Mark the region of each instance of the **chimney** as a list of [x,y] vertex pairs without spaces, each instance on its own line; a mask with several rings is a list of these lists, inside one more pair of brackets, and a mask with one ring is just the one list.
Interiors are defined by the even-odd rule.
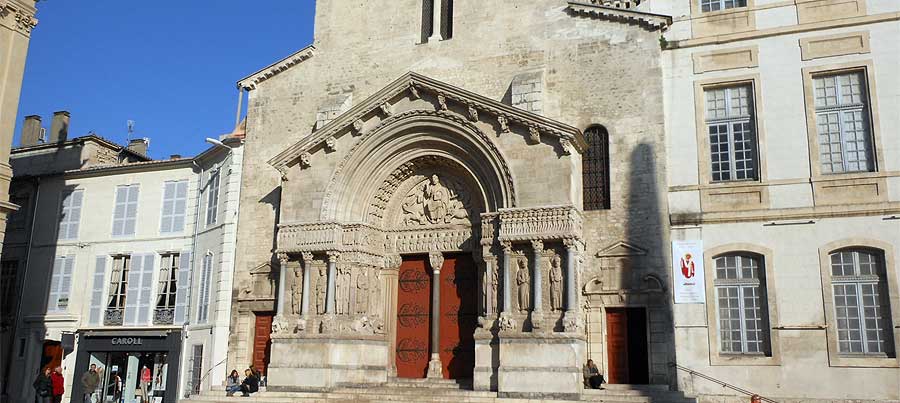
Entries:
[[42,136],[41,116],[35,115],[31,115],[25,117],[21,133],[20,146],[30,146],[39,144],[45,140]]
[[136,139],[131,139],[127,147],[131,151],[137,153],[141,155],[147,156],[149,145],[150,140],[147,138],[140,138]]
[[183,158],[182,157],[182,155],[178,154],[171,154],[170,157],[171,160],[175,160]]
[[70,118],[70,113],[67,111],[58,111],[53,114],[49,138],[49,142],[64,142],[67,140]]

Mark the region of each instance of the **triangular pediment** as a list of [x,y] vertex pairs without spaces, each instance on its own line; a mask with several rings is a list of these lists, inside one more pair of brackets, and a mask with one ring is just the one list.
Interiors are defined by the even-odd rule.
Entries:
[[637,246],[626,241],[619,241],[599,251],[596,256],[599,257],[616,257],[641,256],[646,255],[647,251]]
[[249,274],[253,275],[264,274],[268,274],[272,272],[272,268],[271,263],[263,263],[250,270]]
[[532,139],[538,141],[543,136],[554,138],[562,145],[562,149],[582,152],[586,146],[584,136],[578,129],[534,113],[511,106],[492,99],[416,73],[409,72],[301,140],[291,145],[268,162],[284,174],[288,168],[297,164],[308,165],[312,154],[334,149],[336,139],[345,135],[358,135],[363,133],[369,121],[384,119],[393,115],[393,106],[405,98],[422,99],[426,94],[436,100],[435,109],[443,111],[464,110],[467,119],[474,121],[490,119],[494,121],[501,131],[511,131],[510,127],[527,131]]

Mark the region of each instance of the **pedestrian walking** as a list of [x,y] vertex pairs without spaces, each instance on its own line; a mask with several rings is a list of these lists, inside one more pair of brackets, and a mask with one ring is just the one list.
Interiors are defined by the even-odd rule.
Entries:
[[51,370],[49,367],[43,369],[38,375],[33,384],[33,388],[35,389],[36,403],[52,403],[53,387],[51,379]]

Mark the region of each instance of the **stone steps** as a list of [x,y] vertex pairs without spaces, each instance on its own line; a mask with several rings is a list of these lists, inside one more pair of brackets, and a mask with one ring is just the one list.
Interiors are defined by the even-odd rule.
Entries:
[[466,390],[472,385],[450,380],[433,381],[393,379],[384,385],[366,388],[340,388],[326,392],[288,392],[262,391],[250,397],[226,397],[223,392],[208,391],[180,401],[184,403],[229,403],[233,402],[264,403],[338,403],[349,402],[362,403],[441,402],[464,403],[537,403],[541,402],[568,403],[598,402],[603,403],[695,403],[694,399],[685,398],[681,392],[670,392],[665,385],[610,385],[602,390],[584,390],[581,401],[526,399],[528,398],[500,398],[496,392]]

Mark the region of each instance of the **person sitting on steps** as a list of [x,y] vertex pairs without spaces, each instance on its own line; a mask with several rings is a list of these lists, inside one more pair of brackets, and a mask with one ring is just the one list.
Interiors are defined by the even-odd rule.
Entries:
[[250,368],[245,370],[245,378],[241,384],[240,389],[243,397],[249,397],[251,393],[256,393],[259,389],[259,380],[256,375]]
[[233,369],[230,374],[226,379],[226,396],[233,396],[234,393],[241,390],[241,380],[238,371]]
[[601,384],[606,383],[602,373],[601,375],[598,368],[591,359],[588,359],[586,363],[583,368],[583,375],[585,387],[588,387],[594,389],[602,389]]

